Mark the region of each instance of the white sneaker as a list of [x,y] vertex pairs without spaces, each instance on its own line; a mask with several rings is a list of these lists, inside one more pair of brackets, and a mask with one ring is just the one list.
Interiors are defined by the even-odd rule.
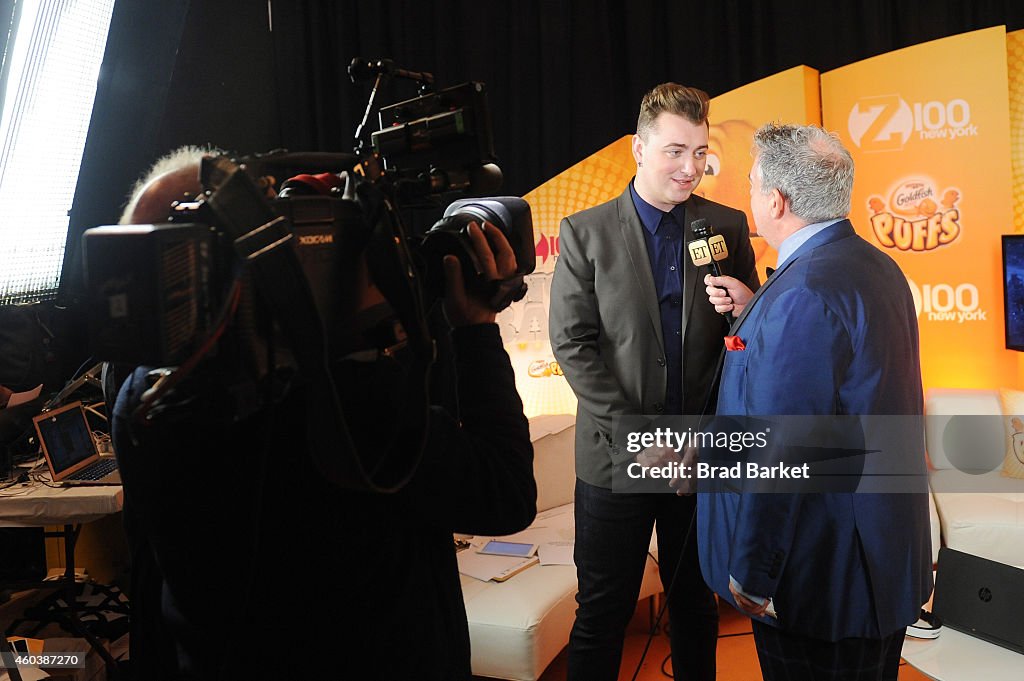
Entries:
[[941,631],[942,625],[941,620],[931,612],[922,609],[918,621],[907,627],[906,634],[912,637],[922,639],[934,639],[938,637]]

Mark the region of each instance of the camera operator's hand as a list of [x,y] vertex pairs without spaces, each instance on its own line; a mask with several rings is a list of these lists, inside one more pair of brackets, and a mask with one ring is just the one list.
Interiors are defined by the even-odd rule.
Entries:
[[[463,326],[476,324],[493,323],[496,318],[496,313],[481,296],[468,294],[465,288],[460,260],[452,254],[444,257],[446,288],[444,303],[444,311],[451,326]],[[483,231],[474,221],[468,228],[469,237],[477,259],[481,266],[484,278],[490,281],[500,280],[513,276],[516,271],[516,259],[511,247],[505,236],[494,225],[485,222]]]

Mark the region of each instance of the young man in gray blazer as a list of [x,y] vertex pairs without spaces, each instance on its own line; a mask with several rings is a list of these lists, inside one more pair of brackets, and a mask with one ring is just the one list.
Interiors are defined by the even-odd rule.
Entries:
[[714,681],[718,617],[716,603],[700,575],[695,537],[686,540],[695,510],[694,496],[612,492],[613,470],[634,461],[634,455],[612,445],[613,419],[620,416],[698,414],[704,411],[728,324],[704,296],[703,276],[687,255],[686,242],[694,238],[690,224],[703,217],[725,238],[729,253],[723,269],[756,290],[758,284],[745,214],[693,194],[705,171],[709,136],[707,93],[668,82],[658,86],[644,97],[631,147],[637,166],[635,178],[618,198],[564,219],[560,228],[560,254],[552,282],[549,326],[553,351],[578,399],[576,427],[575,556],[579,582],[578,609],[569,644],[569,680],[617,680],[625,628],[636,606],[653,525],[657,525],[660,573],[668,598],[674,678]]

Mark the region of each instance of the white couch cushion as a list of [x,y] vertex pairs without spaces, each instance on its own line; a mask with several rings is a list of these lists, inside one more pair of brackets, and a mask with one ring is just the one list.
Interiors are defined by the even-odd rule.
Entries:
[[544,566],[536,565],[501,583],[482,582],[461,575],[470,633],[473,674],[482,676],[527,681],[536,679],[565,645],[575,616],[577,583],[575,566],[554,565]]
[[[1005,478],[995,472],[980,476],[973,476],[953,470],[933,472],[932,488],[946,546],[961,551],[1011,565],[1024,566],[1024,481]],[[979,489],[974,492],[938,491],[942,489],[951,490]]]
[[[575,596],[578,589],[575,566],[551,565],[535,565],[503,582],[484,582],[460,574],[470,633],[472,670],[474,675],[519,681],[535,681],[567,643],[576,612]],[[568,538],[573,536],[573,504],[567,504],[538,514],[531,528]],[[662,591],[657,565],[648,557],[639,599],[644,599]]]
[[530,432],[534,450],[534,473],[538,489],[537,510],[540,512],[573,502],[575,485],[574,442],[575,419],[573,415],[561,414],[538,416],[530,419]]
[[[535,565],[503,582],[485,582],[460,574],[471,640],[471,662],[474,675],[519,681],[535,681],[567,643],[576,612],[577,579],[575,566],[551,565]],[[534,471],[538,489],[538,515],[532,526],[522,533],[525,537],[537,532],[561,540],[574,539],[573,503],[575,483],[574,448],[574,415],[539,415],[530,419],[531,438],[534,448]],[[645,570],[640,596],[641,601],[662,591],[657,565],[649,557]],[[529,541],[541,542],[535,535]]]

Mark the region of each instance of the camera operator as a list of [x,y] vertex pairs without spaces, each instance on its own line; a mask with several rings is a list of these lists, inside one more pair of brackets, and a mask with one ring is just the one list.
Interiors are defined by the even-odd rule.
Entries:
[[[459,260],[449,255],[444,262],[446,289],[444,311],[451,324],[461,414],[430,408],[425,452],[412,480],[395,494],[358,493],[331,485],[316,467],[306,437],[307,401],[302,387],[293,389],[279,402],[235,423],[223,405],[234,402],[212,367],[195,373],[169,394],[148,424],[132,419],[143,392],[150,387],[147,367],[136,368],[123,384],[113,411],[113,437],[124,480],[128,528],[142,538],[161,580],[160,626],[176,647],[173,658],[143,665],[148,678],[181,679],[325,678],[348,679],[469,679],[469,637],[451,532],[500,535],[520,530],[534,519],[536,496],[528,425],[491,308],[464,288]],[[388,440],[391,417],[410,406],[376,347],[365,347],[333,367],[353,439],[363,453]],[[164,222],[170,201],[197,190],[199,150],[195,150],[142,188],[129,207],[128,223]],[[488,279],[502,279],[515,270],[515,258],[505,237],[492,224],[472,225],[468,235]],[[347,284],[355,294],[351,319],[362,319],[386,302],[361,257]]]

